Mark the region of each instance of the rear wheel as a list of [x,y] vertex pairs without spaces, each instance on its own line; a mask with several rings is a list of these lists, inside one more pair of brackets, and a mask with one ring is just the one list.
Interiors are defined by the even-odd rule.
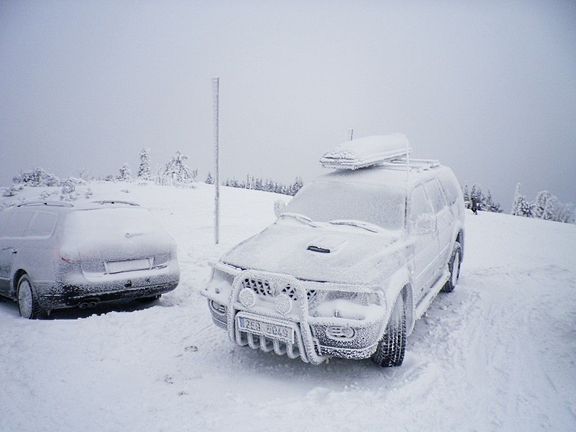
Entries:
[[32,319],[42,318],[43,312],[37,300],[37,296],[28,275],[24,274],[18,281],[17,294],[19,313],[23,318]]
[[406,313],[404,301],[402,293],[399,294],[395,304],[384,335],[382,339],[379,343],[376,351],[372,357],[373,362],[382,367],[393,367],[401,365],[404,358],[406,343]]
[[458,282],[460,270],[461,258],[461,246],[459,242],[456,242],[448,265],[448,269],[450,274],[448,280],[442,289],[442,292],[452,292],[455,288]]

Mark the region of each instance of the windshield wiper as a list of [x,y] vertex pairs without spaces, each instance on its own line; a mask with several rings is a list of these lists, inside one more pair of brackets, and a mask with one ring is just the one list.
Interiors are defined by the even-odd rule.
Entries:
[[374,233],[378,233],[382,231],[382,229],[376,225],[366,222],[359,221],[355,220],[332,220],[328,223],[335,225],[343,225],[357,227]]
[[280,217],[289,217],[297,220],[298,221],[308,225],[315,228],[319,226],[313,222],[309,217],[296,213],[285,212],[287,213],[281,213]]

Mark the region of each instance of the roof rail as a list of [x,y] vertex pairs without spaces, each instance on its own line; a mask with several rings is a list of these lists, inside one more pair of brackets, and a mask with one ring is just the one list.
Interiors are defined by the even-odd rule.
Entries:
[[44,206],[61,207],[65,207],[69,208],[75,206],[71,203],[58,201],[32,201],[28,202],[25,202],[17,205],[16,207],[38,206]]
[[403,170],[410,170],[423,171],[438,167],[440,164],[439,160],[429,159],[408,159],[404,157],[386,161],[378,165],[394,169]]
[[114,205],[119,204],[121,205],[140,206],[139,204],[133,202],[121,200],[100,200],[96,201],[92,201],[92,203],[103,205],[110,204]]

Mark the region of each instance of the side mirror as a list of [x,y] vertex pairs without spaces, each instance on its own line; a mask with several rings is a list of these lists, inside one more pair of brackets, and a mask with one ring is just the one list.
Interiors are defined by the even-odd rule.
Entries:
[[276,216],[276,217],[280,217],[281,214],[284,213],[287,206],[287,205],[284,201],[280,200],[276,200],[274,203],[274,212]]
[[415,234],[421,234],[419,235],[435,233],[436,229],[436,220],[433,214],[426,213],[418,216],[415,225]]

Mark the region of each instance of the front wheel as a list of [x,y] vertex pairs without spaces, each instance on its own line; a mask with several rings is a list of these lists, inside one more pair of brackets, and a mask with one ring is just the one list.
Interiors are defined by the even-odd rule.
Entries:
[[18,306],[21,317],[28,319],[36,319],[42,317],[43,312],[37,300],[36,294],[28,275],[24,275],[18,280],[17,292]]
[[449,278],[448,280],[442,289],[442,291],[447,293],[452,292],[455,288],[458,282],[460,270],[461,260],[461,246],[459,242],[456,242],[448,265],[449,274]]
[[382,367],[393,367],[401,365],[404,358],[406,343],[406,313],[404,301],[402,293],[400,293],[396,301],[384,335],[382,339],[379,343],[376,351],[372,357],[373,362]]

